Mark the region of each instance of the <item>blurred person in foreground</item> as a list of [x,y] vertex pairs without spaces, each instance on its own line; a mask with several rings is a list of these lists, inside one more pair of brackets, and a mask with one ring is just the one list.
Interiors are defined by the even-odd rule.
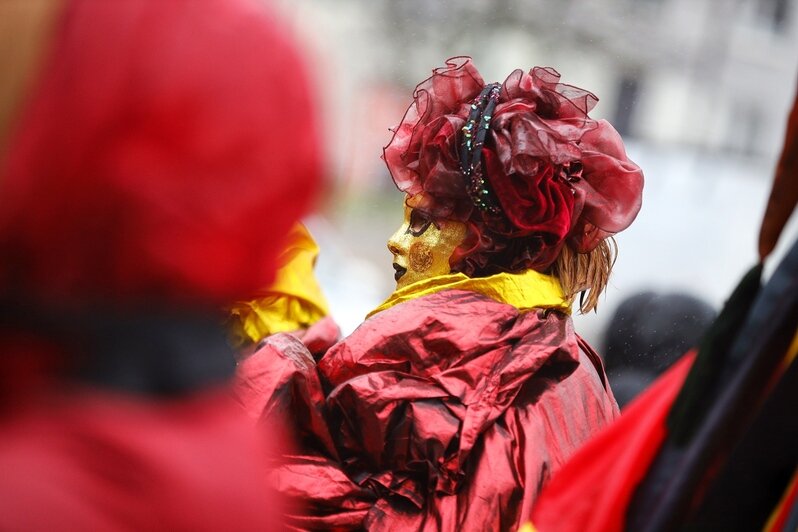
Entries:
[[697,344],[716,316],[716,312],[708,303],[687,294],[642,292],[626,299],[618,306],[605,331],[603,354],[607,375],[620,408],[624,407],[691,348]]
[[228,390],[234,364],[222,325],[220,308],[272,282],[276,257],[292,224],[307,208],[320,172],[312,102],[296,48],[259,2],[244,0],[22,0],[0,2],[0,60],[3,70],[0,194],[0,527],[18,530],[78,529],[83,530],[267,530],[279,524],[279,504],[265,481],[265,452]]
[[580,445],[619,414],[598,355],[574,332],[570,316],[572,301],[582,292],[581,311],[592,310],[607,281],[614,255],[610,237],[631,224],[640,207],[643,173],[626,155],[620,136],[606,121],[595,121],[587,115],[598,100],[589,92],[560,83],[557,72],[543,68],[513,72],[503,84],[486,84],[469,58],[453,58],[415,89],[414,100],[383,155],[398,188],[405,193],[404,222],[387,244],[393,256],[397,289],[355,332],[325,352],[313,354],[293,335],[275,334],[239,366],[239,396],[251,414],[265,421],[277,415],[289,420],[298,451],[276,472],[280,491],[307,504],[289,523],[303,529],[443,530],[513,530],[528,519],[537,492]]

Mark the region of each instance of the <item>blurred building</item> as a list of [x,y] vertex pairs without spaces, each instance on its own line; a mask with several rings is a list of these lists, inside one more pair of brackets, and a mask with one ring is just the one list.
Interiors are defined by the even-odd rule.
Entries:
[[[591,89],[602,99],[596,113],[610,119],[623,134],[658,143],[695,146],[704,149],[737,152],[774,158],[779,147],[786,109],[794,91],[798,62],[798,4],[795,0],[566,0],[551,3],[540,0],[290,0],[283,0],[284,6],[301,31],[314,43],[321,83],[329,87],[328,96],[334,125],[357,124],[366,112],[368,122],[398,121],[385,87],[403,90],[402,105],[406,105],[407,91],[450,55],[472,55],[488,80],[501,80],[514,69],[548,64],[558,69],[566,82]],[[338,144],[340,157],[353,155],[351,150]],[[338,160],[339,169],[351,168]]]
[[[541,65],[557,68],[564,82],[591,90],[601,99],[593,115],[608,118],[626,137],[631,157],[643,167],[647,180],[643,209],[635,225],[619,237],[621,253],[602,314],[605,318],[621,298],[632,291],[650,288],[679,290],[698,295],[717,305],[727,296],[740,274],[756,259],[755,240],[798,76],[798,0],[481,0],[277,0],[308,43],[325,100],[330,171],[339,187],[325,209],[332,225],[353,245],[351,253],[385,273],[377,292],[387,294],[392,288],[390,262],[384,242],[401,219],[400,200],[378,155],[410,101],[411,89],[449,56],[470,54],[487,81],[501,81],[514,69]],[[601,318],[576,323],[590,336],[601,328]],[[794,238],[798,231],[794,221],[785,239]]]

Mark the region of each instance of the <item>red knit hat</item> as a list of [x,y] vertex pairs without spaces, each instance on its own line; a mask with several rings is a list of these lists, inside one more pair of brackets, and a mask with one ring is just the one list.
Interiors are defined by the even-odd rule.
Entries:
[[275,22],[254,2],[243,0],[96,1],[74,0],[66,7],[43,69],[10,144],[7,165],[0,177],[0,296],[44,302],[95,300],[119,302],[143,300],[177,304],[226,304],[271,283],[275,257],[291,224],[305,211],[320,179],[320,157],[313,106],[299,56]]

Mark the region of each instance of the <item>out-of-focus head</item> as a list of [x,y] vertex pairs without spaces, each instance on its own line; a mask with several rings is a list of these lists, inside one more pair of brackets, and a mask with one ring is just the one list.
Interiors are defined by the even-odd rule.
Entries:
[[450,220],[434,220],[424,211],[414,207],[423,202],[423,195],[406,198],[403,223],[388,242],[388,249],[392,253],[397,288],[401,288],[415,282],[451,272],[450,260],[454,252],[463,242],[466,232],[465,224]]
[[[567,246],[569,260],[577,265],[592,253],[604,259],[610,254],[604,240],[629,226],[641,207],[643,172],[627,157],[620,136],[607,121],[591,119],[588,114],[598,100],[592,93],[559,82],[559,74],[552,69],[536,67],[526,73],[517,69],[503,83],[487,86],[469,58],[453,58],[415,89],[414,100],[383,154],[396,186],[410,196],[424,198],[413,208],[435,221],[452,220],[466,225],[465,239],[451,257],[451,269],[472,276],[483,276],[502,271],[512,272],[533,269],[543,272],[562,270],[574,273],[574,279],[585,277],[588,268],[554,265]],[[591,282],[581,279],[582,286]]]
[[603,354],[609,380],[619,405],[624,406],[690,349],[698,345],[704,333],[714,320],[716,312],[708,303],[691,295],[679,293],[666,293],[642,292],[626,299],[618,306],[605,331]]
[[97,301],[115,306],[140,303],[210,309],[249,295],[272,282],[277,254],[292,223],[307,209],[321,171],[312,98],[299,55],[275,21],[255,2],[244,0],[208,0],[198,9],[192,0],[134,0],[119,2],[73,0],[61,12],[36,80],[6,145],[7,155],[0,178],[0,299],[31,301],[38,305],[70,305]]
[[703,334],[716,316],[716,311],[706,302],[694,296],[681,293],[665,293],[643,292],[627,298],[617,308],[606,329],[604,356],[608,372],[618,369],[639,369],[657,375],[663,372],[681,357],[689,349],[697,346]]

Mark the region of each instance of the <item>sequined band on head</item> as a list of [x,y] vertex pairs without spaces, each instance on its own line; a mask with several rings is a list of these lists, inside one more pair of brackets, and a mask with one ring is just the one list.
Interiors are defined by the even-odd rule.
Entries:
[[462,129],[462,135],[459,152],[461,169],[468,182],[468,192],[474,204],[480,209],[491,214],[497,215],[501,213],[501,209],[495,199],[484,176],[482,166],[482,149],[492,116],[498,101],[500,89],[500,83],[493,83],[486,86],[471,104],[471,109],[465,125]]

